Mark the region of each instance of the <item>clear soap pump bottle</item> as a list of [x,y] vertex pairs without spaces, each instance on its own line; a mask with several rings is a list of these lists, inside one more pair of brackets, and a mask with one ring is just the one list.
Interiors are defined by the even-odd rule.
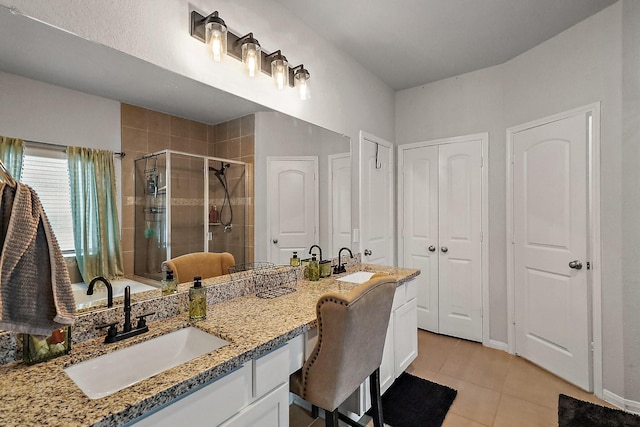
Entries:
[[318,281],[320,277],[319,266],[319,264],[316,258],[316,254],[313,254],[308,266],[308,279],[311,281]]
[[293,266],[299,266],[300,264],[300,258],[298,258],[296,250],[295,252],[294,250],[293,255],[290,259],[290,265]]
[[206,291],[201,282],[201,276],[196,276],[193,281],[194,283],[193,287],[189,289],[189,314],[191,320],[202,320],[206,319]]
[[168,295],[173,294],[177,292],[177,280],[174,278],[172,270],[168,269],[165,273],[165,278],[161,282],[162,295]]

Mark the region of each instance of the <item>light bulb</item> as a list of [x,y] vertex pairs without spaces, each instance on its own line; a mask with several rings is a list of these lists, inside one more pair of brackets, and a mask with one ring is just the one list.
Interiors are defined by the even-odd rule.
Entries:
[[216,36],[218,37],[214,37],[212,41],[212,52],[214,61],[219,62],[220,62],[222,57],[221,52],[221,41],[219,37],[219,35]]
[[256,62],[255,53],[256,52],[249,52],[247,58],[247,66],[250,78],[251,77],[255,77]]
[[271,70],[273,79],[276,86],[279,90],[283,90],[287,86],[289,85],[289,74],[288,63],[286,57],[282,55],[278,51],[274,54],[276,58],[272,60],[271,65]]
[[250,36],[242,45],[242,61],[245,65],[249,76],[254,78],[261,70],[261,49],[259,43]]
[[227,52],[227,28],[223,20],[218,17],[217,12],[213,12],[212,16],[208,17],[209,22],[207,22],[205,27],[206,31],[206,42],[209,48],[212,59],[216,62],[220,62]]
[[311,97],[309,84],[310,74],[306,69],[302,68],[295,72],[294,79],[294,85],[298,90],[300,100],[306,100]]

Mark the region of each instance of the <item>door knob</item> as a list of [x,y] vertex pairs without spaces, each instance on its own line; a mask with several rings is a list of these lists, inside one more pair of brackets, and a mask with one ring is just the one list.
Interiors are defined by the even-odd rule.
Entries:
[[432,245],[428,247],[428,249],[430,252],[434,252],[436,249],[436,247]]
[[441,247],[441,251],[444,253],[448,252],[448,248],[446,246],[442,246],[444,247]]
[[365,249],[364,251],[364,255],[367,256],[368,256],[372,255],[372,251],[368,249]]
[[581,261],[577,260],[576,260],[569,262],[569,264],[568,264],[570,268],[578,270],[582,269],[582,265]]
[[273,239],[273,243],[276,244],[278,243],[278,239]]

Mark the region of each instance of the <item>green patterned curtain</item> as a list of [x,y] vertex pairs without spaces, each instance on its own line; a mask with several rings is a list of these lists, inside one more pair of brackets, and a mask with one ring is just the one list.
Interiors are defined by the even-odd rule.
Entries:
[[69,168],[70,186],[75,249],[78,266],[85,283],[89,283],[92,278],[99,275],[111,279],[123,276],[123,266],[116,200],[115,177],[113,161],[113,151],[101,150],[78,147],[67,147],[67,153]]
[[0,136],[0,158],[8,170],[16,181],[20,181],[23,159],[23,150],[24,142],[20,139]]

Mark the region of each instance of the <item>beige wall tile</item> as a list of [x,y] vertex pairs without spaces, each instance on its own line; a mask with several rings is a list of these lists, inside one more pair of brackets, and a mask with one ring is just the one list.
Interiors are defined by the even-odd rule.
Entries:
[[241,118],[241,131],[240,136],[254,135],[255,133],[255,116],[254,114],[250,114]]
[[170,132],[172,136],[176,136],[184,138],[189,138],[190,134],[190,121],[186,119],[174,116],[170,116],[171,131]]
[[144,152],[148,152],[148,142],[147,131],[128,127],[122,127],[122,135],[121,146],[123,150],[126,149],[130,151]]
[[240,124],[241,122],[239,118],[227,122],[228,124],[227,135],[227,139],[239,138],[240,136]]
[[207,141],[207,124],[194,121],[190,121],[190,137],[193,141],[193,139],[205,142]]
[[167,133],[160,133],[152,131],[148,131],[148,150],[147,154],[171,148],[171,136]]
[[147,114],[148,110],[146,109],[123,103],[121,106],[121,124],[122,126],[134,128],[142,130],[147,130]]
[[148,120],[147,128],[149,131],[161,134],[169,135],[171,132],[171,116],[167,114],[151,110],[147,110],[147,122]]

